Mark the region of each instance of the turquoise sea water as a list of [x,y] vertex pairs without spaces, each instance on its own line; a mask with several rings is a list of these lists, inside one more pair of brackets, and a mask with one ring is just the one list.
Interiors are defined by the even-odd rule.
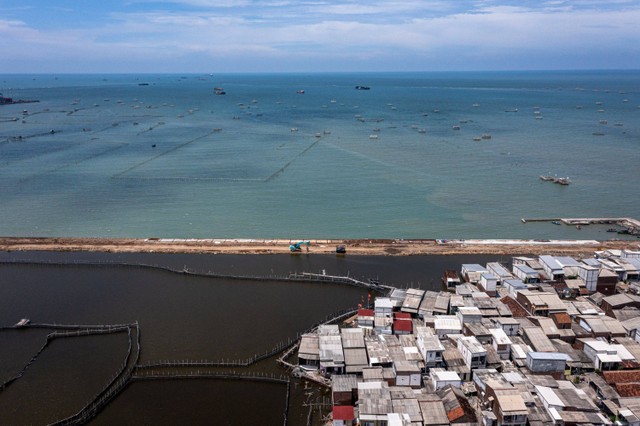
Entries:
[[[640,72],[633,71],[559,72],[355,74],[115,75],[0,75],[0,92],[16,99],[39,99],[39,103],[0,106],[0,235],[208,238],[610,238],[605,227],[571,227],[519,222],[522,217],[603,217],[640,216]],[[573,184],[566,187],[539,180],[541,174],[569,176]],[[214,95],[214,87],[223,87],[227,95]],[[371,90],[355,90],[356,85],[370,86]],[[472,140],[487,133],[492,139]]]

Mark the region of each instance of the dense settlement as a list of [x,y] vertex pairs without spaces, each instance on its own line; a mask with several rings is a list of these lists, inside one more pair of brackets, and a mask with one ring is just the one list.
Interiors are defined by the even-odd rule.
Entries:
[[386,297],[377,297],[351,321],[342,325],[326,324],[301,337],[298,353],[298,364],[293,373],[331,387],[333,426],[355,425],[368,426],[450,425],[514,426],[579,425],[640,425],[640,251],[610,250],[596,253],[594,257],[579,260],[565,256],[513,257],[511,271],[498,261],[486,265],[462,264],[460,271],[444,271],[443,284],[447,291],[428,291],[412,288],[391,290]]

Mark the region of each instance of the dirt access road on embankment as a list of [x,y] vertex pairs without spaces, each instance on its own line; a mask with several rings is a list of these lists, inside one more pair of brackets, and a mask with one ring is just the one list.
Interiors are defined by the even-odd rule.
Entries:
[[[639,241],[629,240],[624,241],[616,240],[599,241],[591,240],[436,240],[368,239],[320,240],[310,240],[308,254],[334,254],[337,245],[345,245],[348,255],[441,255],[464,254],[494,254],[499,255],[522,254],[539,254],[589,256],[598,250],[617,249],[640,250]],[[159,239],[155,238],[143,239],[108,238],[36,238],[0,237],[0,251],[45,251],[76,252],[80,251],[101,252],[147,252],[172,253],[267,254],[290,253],[289,245],[296,240],[276,239]],[[302,253],[307,253],[307,245],[302,247]]]

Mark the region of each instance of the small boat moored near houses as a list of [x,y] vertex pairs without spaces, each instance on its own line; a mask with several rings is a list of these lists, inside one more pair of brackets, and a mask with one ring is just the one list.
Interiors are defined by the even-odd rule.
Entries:
[[461,280],[456,270],[445,270],[442,277],[443,284],[447,290],[455,290],[456,286],[461,284]]

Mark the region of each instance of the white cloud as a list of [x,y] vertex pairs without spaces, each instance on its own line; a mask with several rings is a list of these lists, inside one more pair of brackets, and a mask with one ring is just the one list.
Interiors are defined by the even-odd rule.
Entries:
[[[503,5],[487,1],[474,2],[475,8],[450,14],[410,13],[426,6],[424,1],[372,2],[364,11],[362,2],[345,2],[328,4],[317,2],[296,3],[276,0],[263,2],[227,1],[223,5],[254,3],[271,8],[269,13],[226,13],[220,10],[180,12],[161,11],[111,14],[109,22],[90,29],[38,30],[19,20],[0,20],[0,36],[5,42],[0,52],[5,57],[63,58],[90,67],[128,61],[147,62],[152,72],[160,59],[193,57],[195,62],[206,63],[211,59],[251,57],[256,64],[276,58],[291,68],[301,67],[300,58],[322,57],[339,68],[346,58],[363,61],[361,67],[366,68],[369,61],[389,62],[389,58],[406,58],[407,64],[423,57],[423,63],[431,64],[445,54],[450,62],[470,69],[476,64],[505,64],[514,56],[530,55],[532,59],[547,60],[546,67],[552,68],[558,56],[574,57],[594,68],[607,67],[592,53],[605,49],[630,61],[623,66],[640,66],[639,52],[640,40],[637,24],[640,20],[640,9],[625,1],[623,9],[605,10],[590,8],[575,10],[563,6],[563,1],[546,1],[535,8]],[[181,3],[207,7],[219,1],[186,0]],[[445,3],[450,7],[454,2],[434,2],[427,6]]]

